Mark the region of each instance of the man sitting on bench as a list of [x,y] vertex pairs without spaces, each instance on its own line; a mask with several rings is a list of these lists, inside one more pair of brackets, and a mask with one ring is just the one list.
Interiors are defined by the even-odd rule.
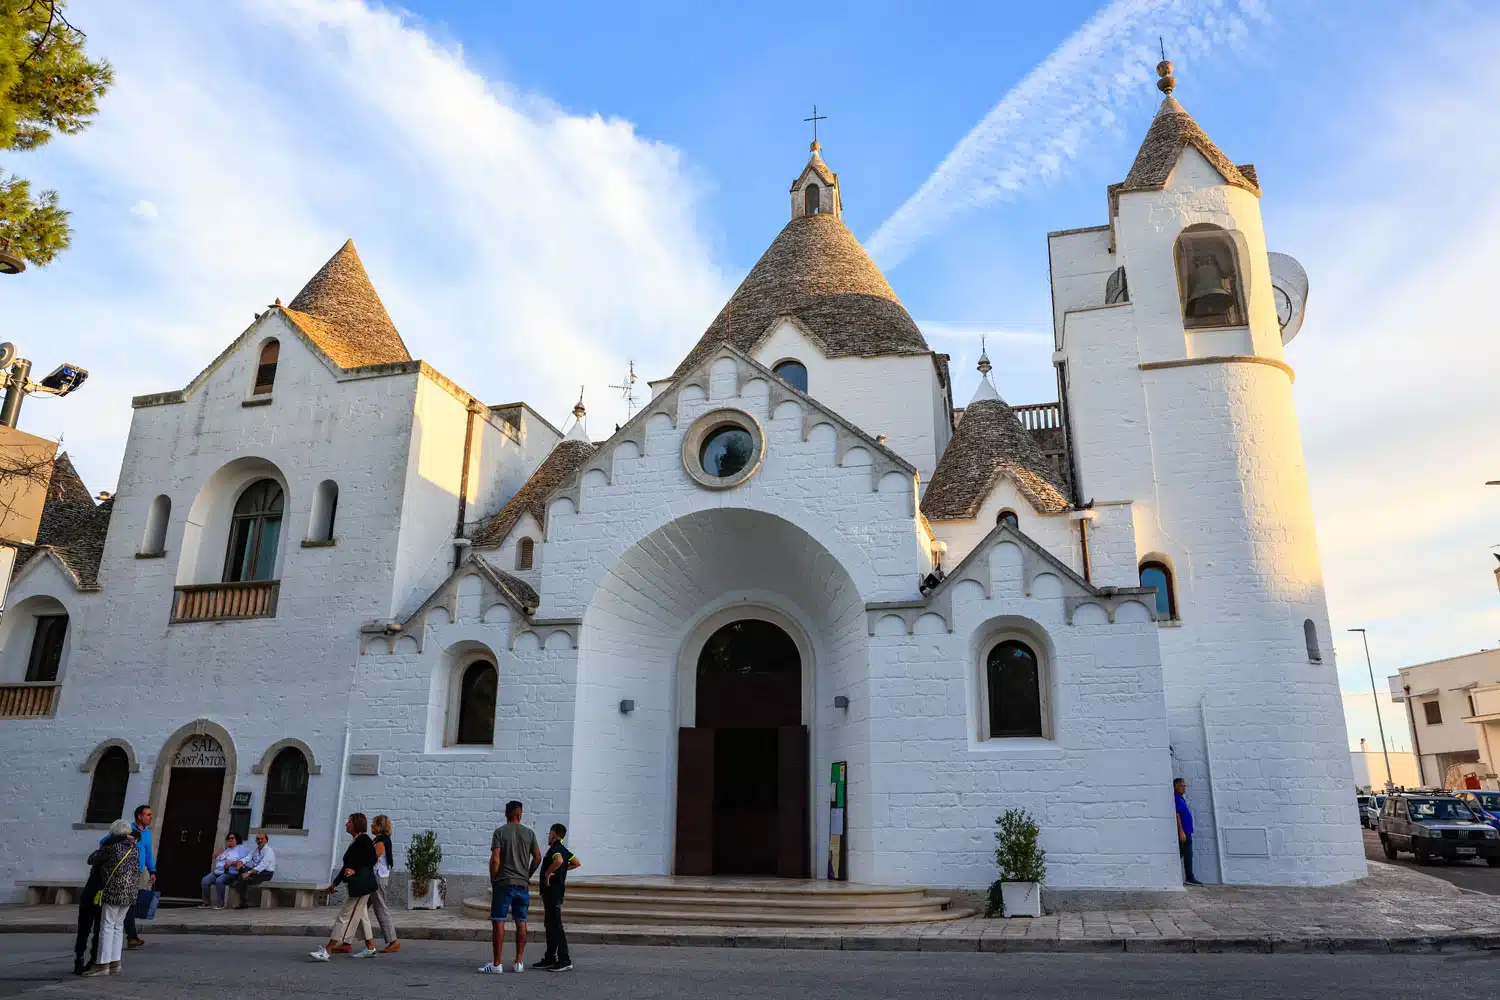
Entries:
[[273,877],[275,866],[275,854],[268,842],[268,836],[263,832],[255,834],[255,849],[241,861],[230,862],[227,868],[233,868],[233,875],[226,883],[226,889],[239,889],[241,896],[238,908],[247,908],[249,904],[249,891],[252,886],[269,880]]

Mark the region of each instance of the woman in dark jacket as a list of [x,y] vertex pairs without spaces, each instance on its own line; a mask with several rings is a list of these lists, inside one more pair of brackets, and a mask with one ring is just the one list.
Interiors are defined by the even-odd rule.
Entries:
[[326,891],[333,892],[342,882],[347,885],[348,897],[334,926],[334,934],[324,946],[309,954],[316,961],[330,961],[330,950],[335,950],[357,929],[365,943],[365,950],[352,954],[354,958],[372,958],[378,953],[374,950],[368,910],[369,899],[378,887],[374,870],[377,859],[374,843],[368,833],[368,819],[363,813],[352,813],[347,819],[345,829],[354,839],[343,857],[343,866]]
[[136,843],[131,834],[131,824],[122,818],[110,825],[109,835],[89,857],[88,862],[100,869],[103,879],[100,942],[97,962],[83,975],[100,976],[119,972],[124,940],[124,919],[136,900],[140,863]]

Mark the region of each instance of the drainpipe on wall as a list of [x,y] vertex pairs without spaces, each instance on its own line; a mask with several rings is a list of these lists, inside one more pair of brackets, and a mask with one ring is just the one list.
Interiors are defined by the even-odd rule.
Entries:
[[1419,737],[1412,707],[1410,685],[1403,685],[1409,721],[1409,727],[1412,735],[1419,778],[1419,787],[1426,787],[1426,782]]
[[466,405],[466,420],[455,532],[453,568],[455,571],[461,563],[468,541],[464,536],[467,508],[467,495],[469,487],[471,458],[474,432],[474,418],[480,403],[471,397]]

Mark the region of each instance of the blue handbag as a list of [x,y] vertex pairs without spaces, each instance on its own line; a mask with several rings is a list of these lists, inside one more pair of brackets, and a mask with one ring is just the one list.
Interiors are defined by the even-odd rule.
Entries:
[[160,896],[159,892],[152,890],[138,890],[134,911],[135,918],[143,920],[153,920],[156,915]]

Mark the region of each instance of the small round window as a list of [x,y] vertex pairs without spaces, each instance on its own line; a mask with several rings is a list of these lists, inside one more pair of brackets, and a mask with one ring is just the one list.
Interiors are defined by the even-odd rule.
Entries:
[[787,360],[776,365],[773,370],[775,374],[790,385],[805,393],[808,389],[808,373],[806,367],[800,362],[793,360]]
[[725,478],[734,476],[749,466],[754,450],[754,440],[748,431],[736,425],[725,425],[710,432],[704,439],[699,451],[700,464],[709,477]]

